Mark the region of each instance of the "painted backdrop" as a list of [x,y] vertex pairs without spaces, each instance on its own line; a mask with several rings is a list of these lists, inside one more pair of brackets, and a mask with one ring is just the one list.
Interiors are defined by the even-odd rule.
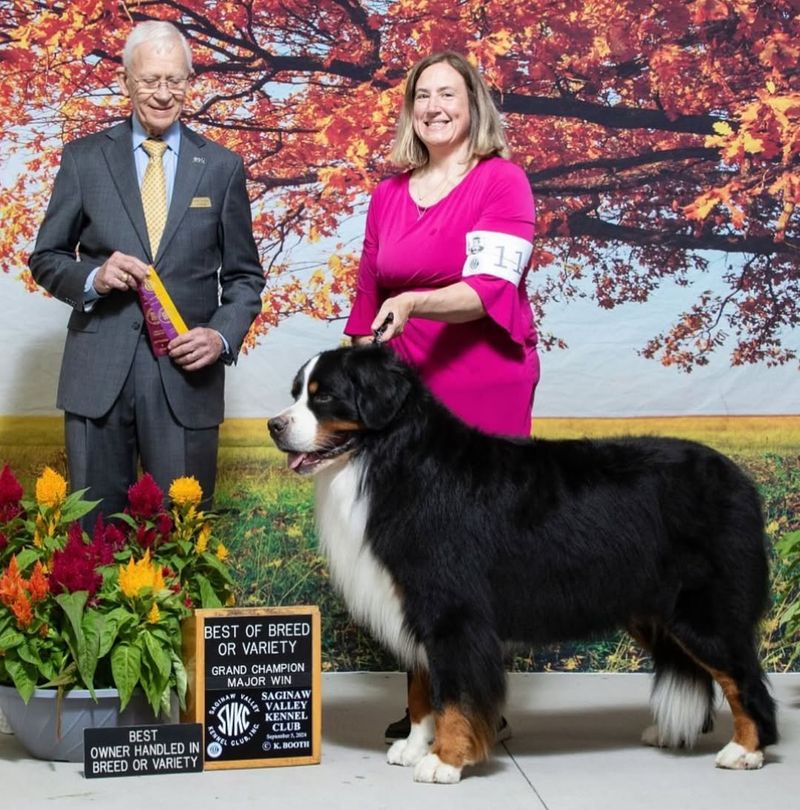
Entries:
[[[37,422],[11,418],[54,415],[55,382],[68,312],[36,290],[25,266],[65,141],[117,122],[128,114],[114,81],[122,44],[133,23],[154,17],[174,20],[192,44],[197,77],[186,115],[187,122],[244,156],[257,238],[266,273],[264,308],[249,338],[247,353],[228,377],[228,433],[233,445],[265,444],[262,422],[251,435],[236,419],[267,416],[285,405],[293,372],[313,352],[339,343],[355,276],[368,194],[393,168],[386,162],[406,70],[419,56],[444,48],[465,52],[480,66],[504,114],[515,159],[526,170],[538,202],[538,233],[529,290],[542,337],[542,380],[536,396],[534,430],[547,435],[553,418],[588,418],[569,430],[595,431],[598,419],[645,417],[725,418],[727,451],[746,457],[765,488],[784,480],[769,505],[775,538],[797,528],[794,469],[797,455],[798,355],[800,140],[800,17],[794,0],[533,0],[521,4],[494,0],[185,0],[178,2],[87,0],[27,2],[0,0],[0,212],[0,287],[4,316],[0,325],[4,361],[0,378],[0,450],[9,458]],[[287,525],[299,543],[312,533],[307,490],[295,499],[251,482],[264,468],[223,458],[222,500],[244,515],[250,495],[300,511]],[[269,547],[267,524],[238,521],[243,550],[262,543],[263,565],[241,557],[249,579],[243,598],[287,600],[299,595],[291,583],[272,590],[263,585],[295,551]],[[692,427],[708,440],[712,422]],[[756,414],[781,420],[745,421]],[[776,437],[763,431],[780,423]],[[273,542],[288,543],[286,530]]]

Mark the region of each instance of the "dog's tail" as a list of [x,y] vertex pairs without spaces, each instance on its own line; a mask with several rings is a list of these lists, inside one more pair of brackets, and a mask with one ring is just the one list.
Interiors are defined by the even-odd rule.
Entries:
[[713,727],[715,695],[713,681],[710,674],[697,663],[669,636],[663,635],[653,642],[652,651],[655,673],[650,703],[656,726],[646,733],[645,741],[661,747],[678,748],[691,748],[701,733],[709,732]]

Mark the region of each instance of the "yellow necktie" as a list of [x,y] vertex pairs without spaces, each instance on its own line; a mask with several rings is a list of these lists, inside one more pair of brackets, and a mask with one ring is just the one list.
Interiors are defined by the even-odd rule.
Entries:
[[162,159],[168,145],[163,140],[147,139],[141,145],[150,158],[141,184],[141,195],[144,212],[151,248],[152,258],[155,259],[167,217],[166,182]]

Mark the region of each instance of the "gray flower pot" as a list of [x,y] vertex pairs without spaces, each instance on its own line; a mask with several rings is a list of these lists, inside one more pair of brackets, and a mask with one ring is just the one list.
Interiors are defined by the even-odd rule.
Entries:
[[57,732],[56,691],[51,689],[37,689],[26,706],[14,687],[0,685],[0,707],[17,739],[33,756],[41,759],[78,762],[83,761],[83,732],[85,728],[149,725],[157,723],[178,722],[178,697],[173,695],[171,716],[156,719],[142,692],[135,692],[124,712],[119,713],[119,697],[116,689],[95,689],[96,703],[87,690],[74,689],[66,693],[62,702],[60,738]]

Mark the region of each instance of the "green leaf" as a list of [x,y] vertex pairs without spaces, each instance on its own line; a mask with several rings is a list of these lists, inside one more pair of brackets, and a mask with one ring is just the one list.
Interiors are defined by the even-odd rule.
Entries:
[[213,608],[222,607],[222,602],[217,596],[213,587],[206,577],[201,575],[197,575],[196,579],[199,586],[201,605],[202,608]]
[[144,632],[144,647],[149,661],[153,666],[158,675],[159,679],[165,682],[169,679],[172,667],[172,663],[169,650],[165,649],[161,643],[148,632]]
[[69,620],[64,629],[64,634],[76,663],[84,685],[94,698],[93,676],[97,665],[97,653],[96,638],[91,646],[87,641],[83,626],[83,613],[88,596],[88,591],[79,591],[72,593],[62,593],[55,598]]
[[793,531],[785,534],[776,542],[775,546],[778,552],[785,558],[789,556],[793,552],[796,547],[800,546],[800,531]]
[[65,500],[61,509],[61,521],[68,524],[78,520],[89,512],[102,501],[98,500],[92,501],[81,500],[87,489],[82,489],[71,493]]
[[6,656],[4,662],[6,669],[23,701],[27,704],[36,688],[37,678],[38,673],[35,667],[28,663]]
[[40,559],[40,552],[34,548],[25,548],[16,555],[18,567],[21,572],[27,572],[27,569]]
[[156,716],[161,715],[165,717],[169,716],[171,709],[171,700],[172,690],[168,684],[167,687],[162,691],[159,708],[160,712],[156,712]]
[[800,602],[794,602],[785,612],[781,617],[779,623],[781,626],[791,622],[800,614]]
[[132,644],[120,643],[111,651],[111,665],[113,679],[120,696],[120,711],[124,710],[130,700],[133,691],[140,679],[141,675],[142,653],[138,646]]
[[172,668],[175,680],[175,687],[179,701],[181,710],[185,710],[186,704],[185,700],[188,689],[188,678],[185,667],[181,658],[173,649],[170,653],[172,662]]
[[227,584],[233,584],[232,576],[229,567],[221,561],[215,555],[205,551],[202,556],[202,560],[217,573],[220,575]]
[[25,641],[25,636],[24,636],[12,627],[11,627],[0,634],[0,652],[4,653],[16,647]]

